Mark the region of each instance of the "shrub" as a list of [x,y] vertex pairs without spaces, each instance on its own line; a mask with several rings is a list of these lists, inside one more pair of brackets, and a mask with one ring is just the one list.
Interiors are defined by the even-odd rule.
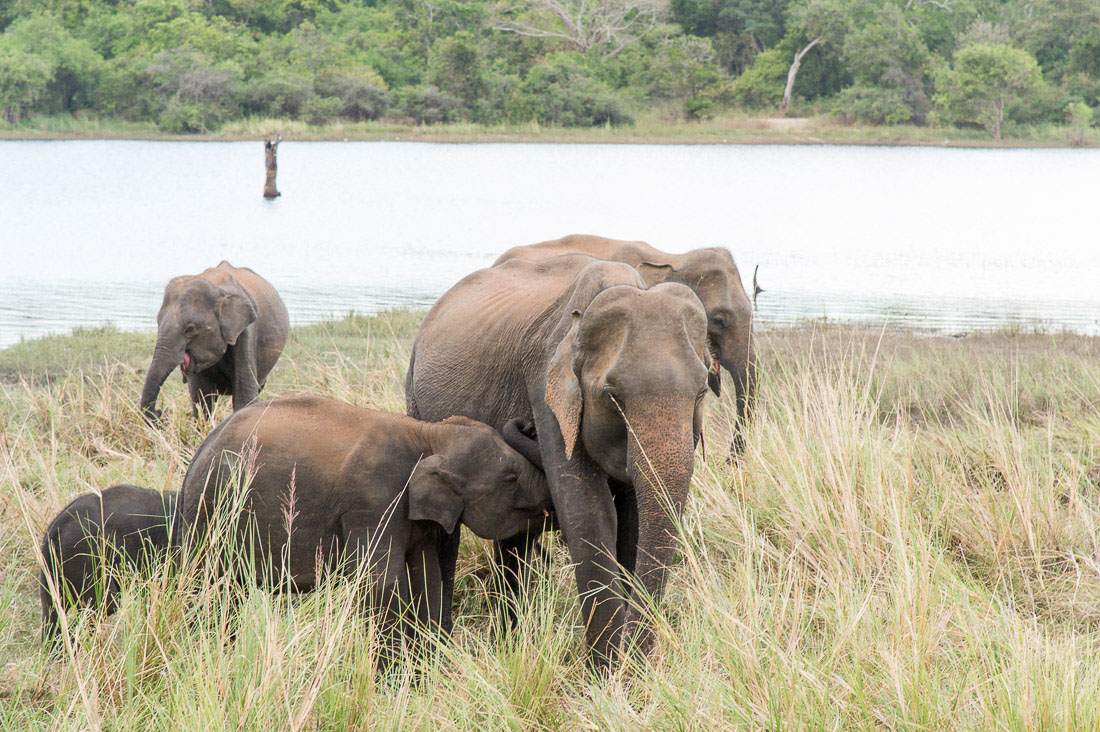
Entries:
[[1093,122],[1093,111],[1085,102],[1077,101],[1068,105],[1066,109],[1066,115],[1069,128],[1070,142],[1075,145],[1082,145],[1085,141]]
[[207,129],[206,118],[203,110],[197,104],[181,103],[175,103],[169,105],[161,115],[158,121],[158,126],[165,131],[178,134],[203,132]]
[[318,94],[328,97],[337,97],[342,101],[339,114],[354,121],[375,120],[384,115],[390,106],[390,98],[384,80],[378,74],[368,67],[344,71],[333,75],[321,77],[315,85]]
[[488,92],[489,88],[482,58],[476,45],[468,35],[464,33],[456,37],[443,39],[433,47],[428,80],[433,87],[445,89],[467,109],[473,109]]
[[318,96],[311,96],[304,104],[301,111],[301,115],[309,124],[320,125],[331,121],[339,115],[344,105],[343,99],[333,96],[322,97]]
[[400,110],[403,115],[412,119],[418,124],[434,124],[449,121],[453,118],[455,107],[455,101],[448,95],[434,87],[411,87],[402,90],[400,105]]
[[740,106],[748,108],[775,108],[781,103],[791,61],[789,55],[778,49],[771,49],[759,54],[752,66],[734,81],[731,91],[734,101]]
[[245,97],[245,107],[251,113],[277,117],[282,116],[297,117],[309,100],[315,96],[312,81],[308,77],[287,73],[274,72],[257,79],[249,84]]
[[36,57],[18,50],[12,50],[0,45],[0,111],[10,124],[18,124],[24,113],[45,93],[52,71],[46,62]]
[[942,69],[937,73],[935,102],[946,119],[959,123],[981,124],[999,140],[1005,120],[1020,119],[1029,104],[1035,102],[1045,89],[1040,69],[1034,57],[1025,51],[1001,44],[978,44],[963,49],[956,55],[952,69]]
[[841,120],[846,122],[859,121],[875,124],[895,124],[913,121],[914,115],[912,108],[907,104],[903,93],[896,89],[861,86],[854,86],[843,90],[832,99],[829,108],[836,113]]
[[191,125],[197,113],[201,118],[200,131],[214,127],[239,108],[238,100],[240,70],[231,64],[211,64],[203,54],[187,49],[174,49],[158,53],[146,70],[153,80],[164,105],[159,123],[177,126],[182,124]]
[[569,126],[592,126],[604,124],[633,124],[633,117],[620,97],[603,82],[585,73],[572,57],[560,55],[533,68],[511,97],[508,104],[508,116],[515,121],[537,120],[541,123]]

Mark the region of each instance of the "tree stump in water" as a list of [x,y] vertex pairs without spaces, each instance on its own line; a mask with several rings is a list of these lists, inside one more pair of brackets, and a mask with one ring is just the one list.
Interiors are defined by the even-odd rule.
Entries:
[[281,195],[276,186],[277,163],[276,159],[277,147],[281,141],[281,133],[274,142],[270,140],[265,140],[265,151],[266,179],[263,196],[269,199],[277,197]]

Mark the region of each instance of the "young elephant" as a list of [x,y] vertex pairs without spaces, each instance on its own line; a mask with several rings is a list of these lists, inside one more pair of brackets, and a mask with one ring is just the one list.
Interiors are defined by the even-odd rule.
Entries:
[[40,575],[40,593],[43,640],[51,643],[60,631],[58,603],[66,609],[99,604],[110,615],[117,607],[119,588],[117,572],[128,565],[130,569],[140,568],[159,553],[166,551],[169,541],[169,526],[175,503],[176,493],[162,493],[129,485],[115,485],[99,493],[83,494],[67,505],[50,523],[41,546],[45,570]]
[[[441,586],[454,578],[442,576],[436,548],[440,532],[453,533],[460,521],[483,538],[498,539],[524,532],[552,506],[544,475],[489,426],[458,416],[435,424],[316,397],[296,397],[255,404],[230,416],[201,444],[185,475],[180,501],[179,542],[191,545],[209,530],[214,510],[244,509],[235,525],[236,547],[255,558],[261,581],[308,591],[326,570],[356,571],[366,568],[373,602],[385,611],[390,625],[410,606],[420,625],[449,628],[441,607]],[[235,503],[236,486],[243,482],[248,475],[246,495]]]
[[140,408],[147,420],[154,421],[161,415],[156,405],[160,388],[173,369],[178,365],[188,386],[196,418],[200,407],[208,415],[219,395],[232,394],[234,411],[256,399],[285,344],[289,328],[288,313],[278,294],[270,284],[250,269],[234,267],[223,260],[217,267],[208,269],[198,275],[176,277],[168,283],[157,319],[158,331],[154,354],[142,390]]

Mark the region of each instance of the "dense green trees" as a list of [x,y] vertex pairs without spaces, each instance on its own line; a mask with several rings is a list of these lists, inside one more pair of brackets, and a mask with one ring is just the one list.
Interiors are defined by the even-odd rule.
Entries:
[[246,116],[289,117],[310,121],[395,119],[426,123],[454,120],[590,125],[627,123],[641,114],[705,118],[732,107],[774,113],[789,102],[790,113],[833,112],[843,119],[879,124],[939,122],[987,128],[997,138],[1012,124],[1057,121],[1081,130],[1092,122],[1100,105],[1100,2],[1093,0],[358,0],[23,0],[0,4],[0,120],[17,125],[36,115],[72,114],[152,122],[178,132],[216,129],[224,121]]
[[983,124],[999,141],[1007,114],[1014,108],[1026,103],[1042,88],[1043,80],[1036,59],[1025,51],[1002,44],[980,44],[966,47],[955,56],[953,68],[942,70],[937,80],[938,92],[935,98],[946,116],[957,122]]

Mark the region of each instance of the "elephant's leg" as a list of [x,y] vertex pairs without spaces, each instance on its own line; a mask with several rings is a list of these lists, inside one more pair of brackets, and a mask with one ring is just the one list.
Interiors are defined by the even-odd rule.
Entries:
[[409,538],[408,522],[393,521],[385,530],[379,532],[368,529],[376,524],[369,512],[350,512],[341,517],[341,527],[344,543],[343,571],[351,579],[361,583],[359,593],[369,608],[378,612],[383,650],[379,657],[379,667],[387,667],[396,657],[397,646],[400,642],[396,632],[410,601],[409,577],[405,563]]
[[434,543],[426,541],[421,547],[412,551],[407,558],[407,570],[409,578],[410,598],[417,631],[438,633],[441,629],[442,609],[442,581],[438,557]]
[[564,442],[556,419],[545,405],[536,405],[535,417],[556,517],[571,555],[581,604],[586,641],[591,653],[589,661],[596,668],[607,669],[614,663],[621,650],[622,636],[627,615],[623,590],[616,559],[617,519],[614,502],[605,475],[580,448],[566,460]]
[[211,417],[220,391],[215,378],[206,372],[199,372],[190,377],[188,383],[192,404],[193,414],[196,419],[201,415],[207,419]]
[[559,521],[575,567],[575,576],[580,598],[586,640],[592,654],[590,662],[598,668],[607,668],[614,663],[621,649],[622,633],[627,617],[623,587],[615,558],[616,520],[615,508],[609,491],[605,487],[602,495],[593,493],[569,506],[554,497],[555,506],[566,505],[563,510],[558,510]]
[[440,532],[435,544],[437,556],[441,574],[441,630],[449,636],[453,630],[453,596],[456,567],[461,535],[461,528],[459,524],[451,534]]
[[543,555],[542,548],[538,541],[542,531],[534,531],[506,539],[495,541],[493,549],[493,560],[494,568],[492,579],[494,586],[494,603],[500,632],[505,632],[515,626],[518,608],[526,605],[527,590],[530,580],[530,566],[533,559]]
[[626,573],[633,574],[636,564],[638,544],[638,514],[636,496],[633,485],[617,481],[609,478],[609,485],[613,494],[617,520],[617,531],[616,552],[618,562]]

